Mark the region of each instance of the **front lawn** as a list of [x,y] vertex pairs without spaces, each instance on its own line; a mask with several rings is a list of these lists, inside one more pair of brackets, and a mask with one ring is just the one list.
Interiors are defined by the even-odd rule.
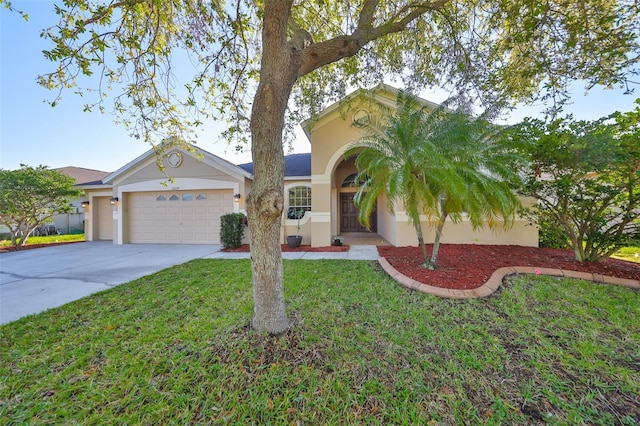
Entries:
[[[61,235],[39,236],[31,236],[27,239],[26,244],[27,246],[32,245],[55,244],[55,243],[70,242],[84,241],[84,234],[65,234]],[[7,240],[0,240],[0,247],[11,247],[11,240],[9,239]]]
[[25,318],[0,328],[0,424],[9,424],[405,424],[640,424],[640,294],[628,288],[541,276],[513,276],[493,297],[477,300],[446,300],[404,289],[384,274],[375,262],[285,260],[285,285],[289,316],[297,323],[291,331],[274,339],[247,329],[253,308],[249,260],[195,260],[35,316]]
[[615,253],[612,257],[632,262],[640,263],[640,247],[631,246],[622,248]]

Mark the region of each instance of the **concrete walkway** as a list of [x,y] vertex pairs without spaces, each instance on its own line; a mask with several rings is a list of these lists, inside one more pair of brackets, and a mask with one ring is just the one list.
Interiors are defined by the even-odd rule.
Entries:
[[[341,252],[282,252],[283,259],[290,260],[297,260],[299,259],[306,260],[333,259],[338,260],[378,260],[380,257],[376,246],[372,245],[359,245],[355,246],[351,245],[349,251]],[[250,258],[250,253],[244,252],[234,252],[228,253],[219,251],[206,256],[205,258],[240,259],[246,259]]]
[[[110,242],[83,242],[0,254],[0,325],[19,319],[24,316],[41,312],[133,280],[160,270],[198,258],[211,258],[226,259],[249,258],[250,253],[223,253],[221,245],[174,245],[140,244],[114,245]],[[352,246],[348,252],[317,252],[283,253],[283,259],[309,259],[377,260],[379,256],[375,246]]]

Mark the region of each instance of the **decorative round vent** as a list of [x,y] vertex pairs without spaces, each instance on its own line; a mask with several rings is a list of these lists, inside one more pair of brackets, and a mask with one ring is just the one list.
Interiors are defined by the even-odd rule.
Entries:
[[174,168],[175,168],[181,165],[182,159],[181,153],[175,151],[168,154],[168,155],[166,159],[167,165]]
[[352,118],[352,122],[355,124],[365,124],[369,123],[370,118],[369,113],[368,111],[364,109],[360,109],[353,114]]

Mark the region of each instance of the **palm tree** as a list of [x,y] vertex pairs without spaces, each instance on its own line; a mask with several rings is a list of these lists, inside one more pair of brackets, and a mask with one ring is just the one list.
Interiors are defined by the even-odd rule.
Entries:
[[[493,229],[510,227],[520,204],[511,187],[518,181],[517,168],[520,160],[515,153],[506,149],[500,142],[499,129],[485,120],[472,118],[461,112],[453,112],[441,107],[430,112],[413,96],[399,92],[395,111],[383,109],[380,116],[359,124],[366,132],[346,155],[357,155],[358,178],[362,184],[354,199],[360,211],[360,222],[369,227],[368,218],[379,196],[386,194],[387,208],[393,213],[396,203],[402,201],[410,222],[414,227],[424,259],[423,266],[432,269],[437,268],[438,251],[444,225],[448,219],[455,223],[460,222],[466,216],[474,229],[486,227]],[[426,216],[429,225],[435,227],[435,238],[431,258],[427,254],[420,218],[421,213]]]

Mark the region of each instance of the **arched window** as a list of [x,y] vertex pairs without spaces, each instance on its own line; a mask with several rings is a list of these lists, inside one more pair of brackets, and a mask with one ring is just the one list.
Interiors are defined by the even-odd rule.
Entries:
[[343,188],[359,187],[363,185],[365,181],[361,180],[357,180],[356,182],[357,174],[358,173],[353,173],[345,178],[341,186]]
[[357,173],[353,173],[345,178],[341,186],[343,187],[341,188],[348,188],[356,186],[355,184],[355,180],[357,175]]
[[311,188],[307,186],[296,186],[288,189],[288,202],[287,219],[298,219],[307,211],[311,211]]

